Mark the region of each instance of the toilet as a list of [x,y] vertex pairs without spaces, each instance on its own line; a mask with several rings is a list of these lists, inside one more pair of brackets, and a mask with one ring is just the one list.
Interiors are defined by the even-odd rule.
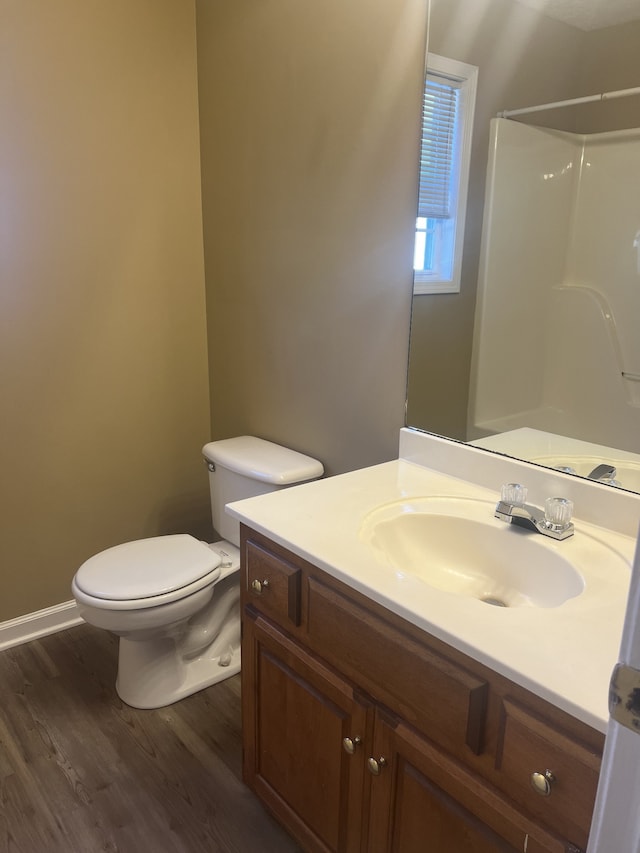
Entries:
[[163,707],[237,673],[240,669],[240,580],[239,523],[224,512],[226,503],[270,492],[322,477],[324,468],[318,460],[251,435],[207,443],[201,451],[208,466],[213,528],[223,539],[208,545],[187,534],[159,536],[120,544],[92,556],[76,572],[71,587],[81,617],[90,624],[110,631],[119,636],[119,654],[116,690],[122,700],[133,707],[145,709]]

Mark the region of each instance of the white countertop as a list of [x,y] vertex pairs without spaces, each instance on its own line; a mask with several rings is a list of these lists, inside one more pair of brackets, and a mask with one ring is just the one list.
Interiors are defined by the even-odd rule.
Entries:
[[596,560],[578,565],[586,586],[583,593],[557,607],[494,607],[472,598],[438,590],[412,575],[398,572],[360,536],[361,525],[368,513],[387,503],[425,496],[456,496],[496,502],[497,492],[402,459],[227,505],[231,515],[416,625],[604,733],[608,722],[608,687],[613,666],[617,662],[636,538],[575,519],[576,536],[559,543],[539,537],[575,564],[585,541],[593,538],[621,555],[604,572]]

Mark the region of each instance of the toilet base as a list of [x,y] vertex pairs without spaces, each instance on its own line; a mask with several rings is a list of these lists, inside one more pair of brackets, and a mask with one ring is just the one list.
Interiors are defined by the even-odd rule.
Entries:
[[241,668],[241,629],[240,606],[239,553],[230,543],[220,542],[208,546],[231,557],[220,578],[214,585],[210,601],[194,613],[187,622],[180,621],[162,631],[120,633],[118,671],[115,690],[123,701],[134,708],[151,709],[167,706],[238,673]]
[[[168,706],[192,694],[215,684],[240,672],[241,666],[241,651],[239,646],[232,649],[228,648],[215,657],[205,654],[187,661],[176,661],[175,647],[171,639],[149,644],[133,641],[120,637],[120,644],[118,674],[116,682],[116,692],[126,704],[139,709],[153,709]],[[222,659],[227,665],[220,664]]]

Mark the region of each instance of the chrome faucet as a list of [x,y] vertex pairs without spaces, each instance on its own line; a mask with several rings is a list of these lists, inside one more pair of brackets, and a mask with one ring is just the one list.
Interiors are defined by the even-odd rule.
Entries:
[[563,540],[573,535],[574,531],[574,526],[570,519],[573,511],[573,504],[569,499],[553,497],[546,500],[544,510],[526,503],[526,488],[518,484],[508,484],[502,487],[501,500],[496,504],[495,517],[503,521],[541,534],[557,540]]
[[617,473],[615,466],[603,463],[596,466],[587,476],[588,479],[609,483],[615,480]]

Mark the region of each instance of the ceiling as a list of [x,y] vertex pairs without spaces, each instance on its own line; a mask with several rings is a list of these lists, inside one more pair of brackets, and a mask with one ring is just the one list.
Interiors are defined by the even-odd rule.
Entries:
[[640,3],[636,0],[519,0],[522,4],[583,30],[591,30],[598,29],[640,19]]

